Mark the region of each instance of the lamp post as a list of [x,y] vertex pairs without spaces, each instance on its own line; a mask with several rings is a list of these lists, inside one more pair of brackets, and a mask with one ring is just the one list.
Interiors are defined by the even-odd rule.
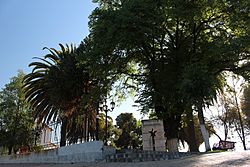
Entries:
[[108,109],[107,100],[105,97],[103,104],[101,101],[99,104],[100,111],[104,111],[105,113],[105,143],[103,144],[107,145],[108,133],[108,128],[107,115],[108,111],[111,112],[113,111],[115,107],[115,103],[112,101],[110,104],[111,109]]
[[99,141],[99,104],[97,104],[96,113],[96,141]]
[[37,140],[40,134],[40,130],[41,132],[40,128],[36,127],[35,128],[33,131],[34,131],[34,143],[35,147],[37,144]]

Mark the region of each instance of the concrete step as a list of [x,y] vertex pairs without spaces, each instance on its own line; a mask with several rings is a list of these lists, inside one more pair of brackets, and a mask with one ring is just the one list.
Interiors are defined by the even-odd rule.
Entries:
[[137,162],[152,161],[156,161],[172,159],[176,159],[181,157],[190,155],[192,153],[186,152],[176,152],[172,153],[168,152],[148,151],[132,151],[130,152],[118,153],[111,155],[106,156],[106,162]]

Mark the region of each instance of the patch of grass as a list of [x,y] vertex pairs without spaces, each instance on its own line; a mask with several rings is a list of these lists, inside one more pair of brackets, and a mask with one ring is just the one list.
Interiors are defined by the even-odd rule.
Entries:
[[213,151],[208,151],[208,153],[214,153],[225,152],[227,150],[211,150]]

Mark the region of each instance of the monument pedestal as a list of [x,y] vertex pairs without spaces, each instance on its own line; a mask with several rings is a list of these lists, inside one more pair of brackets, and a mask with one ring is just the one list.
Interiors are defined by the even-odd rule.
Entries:
[[[166,147],[165,144],[166,140],[164,134],[163,121],[161,120],[142,120],[142,134],[143,146],[143,150],[149,150],[153,151],[155,147],[155,151],[166,151]],[[154,134],[152,133],[154,132]],[[152,135],[153,134],[153,137]]]

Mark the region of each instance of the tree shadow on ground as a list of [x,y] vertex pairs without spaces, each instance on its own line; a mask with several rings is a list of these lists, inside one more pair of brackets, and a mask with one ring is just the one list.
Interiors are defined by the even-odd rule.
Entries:
[[250,165],[248,163],[250,159],[250,158],[246,157],[242,158],[241,158],[230,160],[224,161],[219,164],[216,165],[221,166],[239,166],[248,165],[246,164]]

